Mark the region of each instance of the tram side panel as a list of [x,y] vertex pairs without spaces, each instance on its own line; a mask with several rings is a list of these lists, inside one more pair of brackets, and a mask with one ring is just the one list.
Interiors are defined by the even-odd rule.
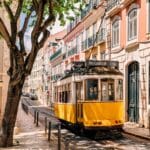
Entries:
[[73,104],[69,103],[71,104],[63,103],[59,104],[61,103],[55,103],[55,107],[54,105],[55,109],[54,108],[55,112],[55,116],[58,118],[74,124],[75,123],[76,123],[75,107],[75,104]]

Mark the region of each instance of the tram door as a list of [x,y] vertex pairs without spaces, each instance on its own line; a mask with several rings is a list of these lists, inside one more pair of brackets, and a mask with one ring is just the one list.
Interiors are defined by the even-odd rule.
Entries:
[[76,114],[77,122],[82,122],[83,116],[83,101],[82,103],[83,97],[82,99],[83,95],[82,93],[83,89],[83,85],[82,82],[76,82]]
[[130,64],[128,68],[128,115],[129,121],[134,122],[138,122],[139,116],[139,66],[138,62],[134,62]]

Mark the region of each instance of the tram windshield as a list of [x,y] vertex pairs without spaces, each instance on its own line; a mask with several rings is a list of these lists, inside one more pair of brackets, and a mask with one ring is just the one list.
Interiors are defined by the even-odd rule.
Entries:
[[86,99],[89,100],[98,100],[98,79],[90,79],[86,80]]

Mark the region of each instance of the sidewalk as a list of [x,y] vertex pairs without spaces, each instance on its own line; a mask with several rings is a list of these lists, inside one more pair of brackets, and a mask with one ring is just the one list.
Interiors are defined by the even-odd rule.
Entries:
[[128,122],[126,123],[125,123],[123,128],[124,132],[135,136],[149,140],[150,140],[150,129],[140,127],[136,124],[134,123]]
[[15,146],[8,148],[4,148],[4,150],[17,150],[15,149],[22,150],[33,150],[31,149],[40,150],[57,150],[58,141],[56,137],[52,134],[51,135],[51,139],[49,143],[48,139],[48,135],[46,134],[45,133],[44,129],[44,125],[42,125],[39,121],[39,125],[37,128],[35,124],[34,125],[34,120],[33,115],[32,117],[30,113],[27,114],[22,110],[21,105],[19,107],[17,119],[15,130],[14,139],[14,144]]

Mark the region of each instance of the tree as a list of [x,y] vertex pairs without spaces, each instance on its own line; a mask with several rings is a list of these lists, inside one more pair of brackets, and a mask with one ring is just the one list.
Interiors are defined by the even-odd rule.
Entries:
[[[10,78],[8,88],[7,99],[4,113],[2,121],[2,125],[1,129],[2,131],[2,135],[0,135],[0,147],[7,147],[13,145],[13,132],[16,120],[17,112],[22,90],[26,77],[30,74],[36,57],[39,50],[41,49],[49,35],[48,27],[51,27],[57,18],[64,24],[65,22],[65,14],[69,14],[68,13],[71,8],[74,11],[76,11],[75,3],[81,2],[81,0],[16,0],[0,0],[0,9],[5,9],[8,13],[10,24],[10,29],[7,28],[4,21],[0,17],[0,35],[6,42],[9,49],[10,61],[10,67],[8,71],[8,74]],[[33,28],[31,35],[31,39],[32,45],[30,53],[28,55],[26,54],[25,45],[24,39],[25,33],[30,24]],[[21,13],[25,13],[25,18],[22,25],[21,30],[18,26],[20,19]]]

